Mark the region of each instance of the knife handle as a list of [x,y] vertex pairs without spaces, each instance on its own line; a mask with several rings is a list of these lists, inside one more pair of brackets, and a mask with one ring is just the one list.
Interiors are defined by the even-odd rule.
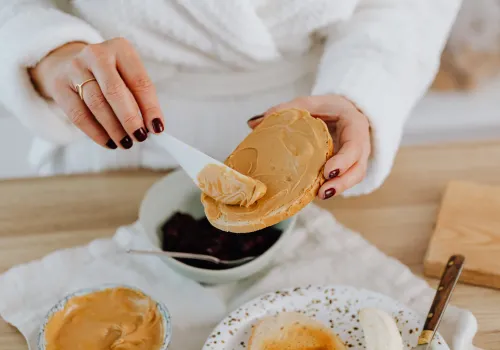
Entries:
[[454,255],[450,257],[443,273],[433,301],[426,319],[423,330],[419,338],[418,343],[420,345],[429,343],[438,327],[444,312],[461,273],[465,259],[463,255]]

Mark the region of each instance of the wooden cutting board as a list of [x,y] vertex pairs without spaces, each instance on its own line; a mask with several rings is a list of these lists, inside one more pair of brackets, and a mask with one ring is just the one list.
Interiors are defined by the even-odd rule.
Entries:
[[500,187],[489,186],[468,182],[453,181],[449,183],[442,201],[435,229],[424,260],[424,273],[430,277],[440,277],[449,256],[456,254],[463,254],[466,259],[461,281],[466,283],[500,289]]

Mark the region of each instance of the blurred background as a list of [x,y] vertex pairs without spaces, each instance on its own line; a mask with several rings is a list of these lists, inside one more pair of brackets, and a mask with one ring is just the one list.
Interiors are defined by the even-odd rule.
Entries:
[[[406,126],[403,144],[426,144],[470,140],[486,140],[500,137],[500,0],[465,0],[442,56],[440,69],[435,81],[427,94],[414,110]],[[27,159],[32,137],[26,129],[0,105],[0,129],[2,133],[0,140],[0,178],[34,176]]]

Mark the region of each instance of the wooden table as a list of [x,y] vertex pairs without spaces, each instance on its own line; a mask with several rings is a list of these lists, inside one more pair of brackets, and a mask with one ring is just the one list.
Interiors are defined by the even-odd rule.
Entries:
[[[0,273],[14,265],[36,259],[58,249],[83,244],[96,238],[111,236],[118,226],[133,222],[137,217],[138,207],[145,190],[164,174],[146,171],[92,175],[0,181]],[[418,274],[422,273],[422,261],[435,220],[441,196],[447,182],[452,179],[476,180],[483,183],[500,185],[500,142],[495,143],[465,144],[403,148],[398,155],[395,168],[383,188],[368,196],[349,199],[337,198],[320,204],[333,212],[339,220],[349,227],[360,232],[370,241],[386,253],[402,261]],[[451,303],[469,309],[478,317],[479,327],[475,345],[485,349],[500,349],[500,291],[463,285],[458,285]],[[0,350],[27,349],[24,341],[14,328],[0,320]]]

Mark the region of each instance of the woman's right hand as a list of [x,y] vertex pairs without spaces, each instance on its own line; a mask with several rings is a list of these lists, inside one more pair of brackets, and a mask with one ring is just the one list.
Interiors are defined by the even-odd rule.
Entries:
[[[133,47],[126,39],[116,38],[99,44],[89,45],[75,42],[67,44],[53,51],[40,61],[30,72],[35,85],[42,95],[55,101],[74,124],[99,145],[112,149],[120,146],[125,149],[131,148],[134,141],[143,142],[147,137],[148,130],[158,134],[164,130],[164,121],[154,86],[145,69],[138,54]],[[84,84],[82,88],[82,100],[77,91],[76,86],[90,79],[95,79]]]

